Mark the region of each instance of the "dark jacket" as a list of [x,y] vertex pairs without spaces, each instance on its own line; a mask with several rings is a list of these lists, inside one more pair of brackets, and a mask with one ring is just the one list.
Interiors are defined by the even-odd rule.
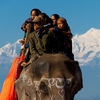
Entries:
[[45,54],[48,53],[50,54],[53,53],[55,43],[54,45],[55,37],[55,35],[53,31],[48,30],[44,30],[40,29],[42,30],[32,32],[29,36],[29,43],[30,47],[29,45],[31,55],[31,59],[32,59],[36,56],[40,56]]
[[60,53],[64,54],[70,58],[70,59],[74,60],[74,56],[72,52],[72,41],[68,35],[65,35],[64,36],[63,31],[56,27],[55,31],[56,45],[57,43],[56,48],[56,52],[54,53]]

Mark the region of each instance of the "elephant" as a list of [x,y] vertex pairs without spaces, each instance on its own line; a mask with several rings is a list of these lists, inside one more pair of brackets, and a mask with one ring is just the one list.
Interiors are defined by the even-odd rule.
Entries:
[[15,82],[15,87],[18,98],[18,100],[74,100],[74,96],[83,88],[83,83],[82,74],[78,61],[72,60],[69,59],[69,58],[62,54],[45,54],[29,65],[23,68],[22,72],[21,72],[19,77]]

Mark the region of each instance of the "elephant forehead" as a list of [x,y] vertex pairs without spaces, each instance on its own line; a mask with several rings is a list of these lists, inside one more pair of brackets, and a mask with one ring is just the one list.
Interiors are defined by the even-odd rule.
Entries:
[[42,72],[48,71],[49,67],[49,63],[45,62],[42,62],[38,63],[35,67],[35,71],[39,73],[44,73]]
[[[34,83],[37,89],[37,85],[38,87],[40,83],[43,82],[51,89],[53,87],[57,87],[55,88],[61,89],[65,87],[65,85],[70,84],[71,83],[72,79],[70,78],[71,79],[58,78],[42,78],[41,81],[34,81]],[[70,80],[70,83],[69,82]]]

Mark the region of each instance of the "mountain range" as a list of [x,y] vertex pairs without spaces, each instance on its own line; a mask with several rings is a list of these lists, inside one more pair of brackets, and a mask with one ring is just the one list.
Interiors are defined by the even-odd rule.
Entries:
[[[100,29],[91,28],[91,29],[86,32],[87,33],[81,34],[76,34],[75,37],[74,35],[72,40],[73,46],[73,50],[75,61],[76,59],[79,63],[80,67],[82,71],[83,77],[83,89],[76,95],[75,100],[100,100],[100,85],[99,87],[100,81],[100,38],[99,40],[100,34]],[[11,44],[9,43],[0,48],[0,80],[1,78],[0,86],[0,90],[1,90],[3,82],[8,73],[12,62],[15,57],[19,56],[20,52],[21,43],[20,45],[19,41],[18,39],[15,43]]]

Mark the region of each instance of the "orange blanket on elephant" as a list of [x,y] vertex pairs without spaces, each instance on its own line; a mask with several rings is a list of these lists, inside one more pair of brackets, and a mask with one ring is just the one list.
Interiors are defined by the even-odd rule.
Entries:
[[17,100],[16,91],[15,92],[14,81],[17,80],[15,79],[19,77],[19,74],[21,70],[19,70],[20,68],[20,63],[23,61],[24,57],[22,54],[19,59],[19,57],[16,57],[12,63],[12,65],[8,74],[3,84],[2,90],[0,94],[0,100]]

